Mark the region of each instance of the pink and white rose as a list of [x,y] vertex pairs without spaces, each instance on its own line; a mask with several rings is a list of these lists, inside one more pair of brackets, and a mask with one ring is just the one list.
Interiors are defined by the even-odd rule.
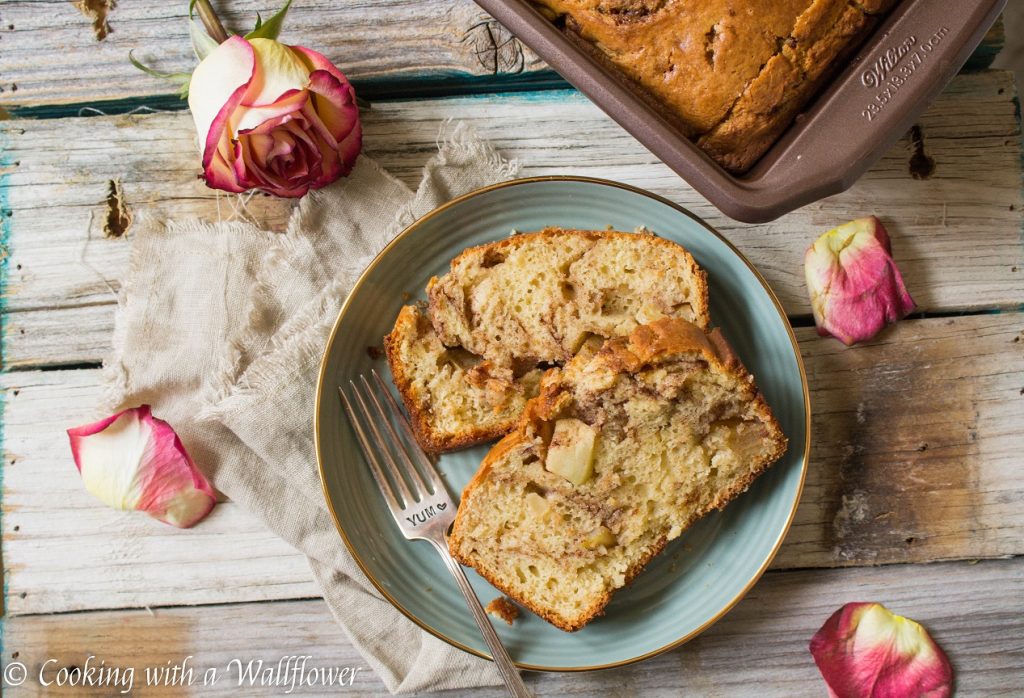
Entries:
[[288,46],[272,39],[231,36],[206,56],[193,72],[189,88],[189,104],[199,136],[204,179],[209,187],[236,193],[256,189],[281,197],[300,197],[310,190],[322,187],[349,173],[361,149],[361,128],[354,90],[342,72],[320,53],[300,46]]

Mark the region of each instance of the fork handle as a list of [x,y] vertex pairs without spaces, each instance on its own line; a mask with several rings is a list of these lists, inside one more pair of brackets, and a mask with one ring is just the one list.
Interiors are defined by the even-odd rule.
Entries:
[[451,555],[444,540],[431,542],[438,551],[455,580],[489,648],[494,661],[510,694],[516,698],[533,698],[523,682],[515,666],[490,622],[484,609],[472,588],[461,566]]

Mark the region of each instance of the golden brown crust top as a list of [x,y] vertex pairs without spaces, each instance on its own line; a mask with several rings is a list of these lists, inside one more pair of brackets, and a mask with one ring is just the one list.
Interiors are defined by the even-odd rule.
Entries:
[[736,172],[746,170],[770,147],[817,88],[824,73],[867,32],[873,21],[864,15],[885,12],[892,0],[867,0],[851,3],[843,0],[623,0],[533,0],[563,19],[565,32],[589,44],[609,64],[636,83],[676,117],[676,126],[723,166]]
[[707,0],[700,2],[677,0],[540,0],[540,4],[568,17],[566,28],[599,47],[620,69],[666,103],[681,117],[684,129],[691,136],[706,132],[725,117],[736,98],[791,34],[795,20],[811,5],[810,0]]

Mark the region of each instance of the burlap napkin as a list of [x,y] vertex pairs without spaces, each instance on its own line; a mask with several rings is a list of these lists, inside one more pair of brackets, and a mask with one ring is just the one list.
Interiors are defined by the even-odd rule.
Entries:
[[122,289],[104,402],[108,410],[145,403],[174,426],[196,462],[218,488],[307,556],[313,573],[337,622],[391,691],[400,693],[501,683],[491,664],[455,649],[419,629],[379,596],[347,553],[323,501],[314,457],[313,407],[317,369],[328,334],[344,298],[359,273],[398,231],[436,206],[466,191],[515,176],[517,164],[501,159],[491,147],[460,127],[442,129],[437,155],[427,163],[415,193],[366,156],[360,158],[351,176],[303,198],[284,233],[275,234],[241,222],[166,221],[143,217],[137,220],[128,276]]

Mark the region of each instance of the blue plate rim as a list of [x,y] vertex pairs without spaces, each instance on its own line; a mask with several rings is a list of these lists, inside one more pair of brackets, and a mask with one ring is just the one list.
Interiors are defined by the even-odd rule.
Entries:
[[508,180],[477,189],[452,199],[419,218],[400,232],[379,252],[358,277],[341,306],[328,338],[319,366],[314,407],[314,440],[318,473],[324,498],[339,535],[358,566],[381,595],[399,611],[422,629],[450,645],[477,657],[493,661],[490,655],[460,642],[421,620],[394,598],[363,561],[343,528],[328,487],[321,447],[321,401],[325,393],[327,367],[336,335],[349,308],[358,291],[369,275],[399,241],[413,234],[428,221],[449,209],[489,192],[510,187],[549,182],[574,182],[615,188],[633,193],[670,207],[689,218],[723,243],[749,270],[770,298],[788,334],[800,375],[805,419],[803,453],[798,487],[787,519],[762,564],[740,591],[711,618],[676,640],[661,647],[630,658],[600,665],[559,667],[514,662],[518,668],[531,671],[567,673],[610,669],[636,663],[675,649],[698,636],[723,617],[751,590],[771,564],[789,531],[801,499],[809,466],[811,443],[811,407],[806,371],[797,338],[780,301],[760,272],[730,241],[704,220],[684,207],[666,198],[635,186],[606,179],[569,175],[549,175]]

